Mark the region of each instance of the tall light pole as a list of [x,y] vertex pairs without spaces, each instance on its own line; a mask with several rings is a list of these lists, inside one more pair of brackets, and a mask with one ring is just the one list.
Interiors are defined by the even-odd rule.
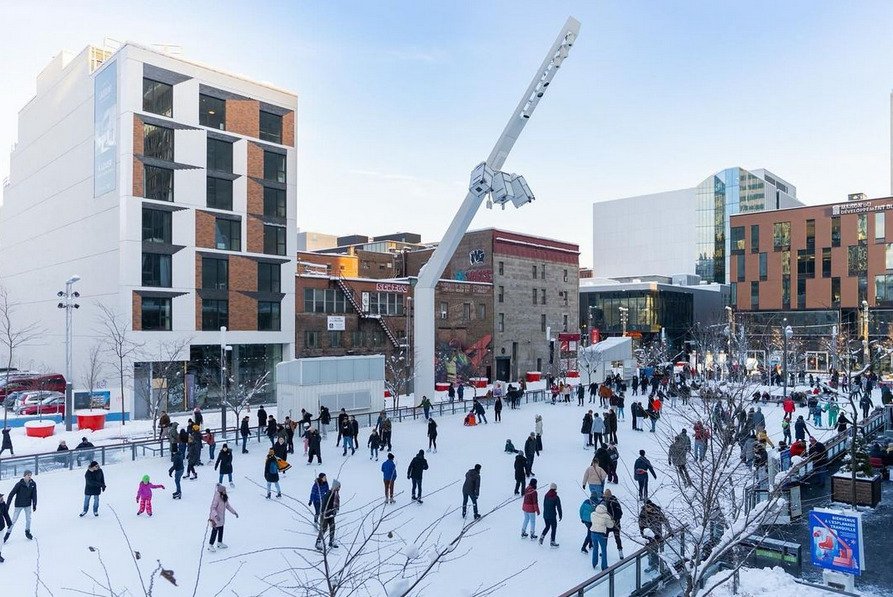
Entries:
[[622,330],[622,335],[624,338],[627,334],[628,313],[629,309],[626,307],[619,307],[620,315]]
[[869,337],[869,305],[867,300],[863,300],[862,305],[863,313],[862,313],[863,361],[863,366],[866,367],[870,364]]
[[221,326],[220,329],[221,336],[220,341],[220,376],[221,398],[221,428],[225,439],[226,432],[226,417],[227,413],[226,390],[226,360],[227,352],[231,351],[233,347],[226,344],[226,326]]
[[833,325],[831,329],[832,343],[832,366],[836,372],[838,368],[838,333],[839,329],[837,325]]
[[[731,379],[732,353],[732,342],[734,335],[735,326],[734,317],[734,312],[731,306],[727,306],[725,307],[728,317],[728,325],[726,333],[728,341],[727,348],[727,366],[729,379]],[[739,370],[741,366],[741,362],[739,360]]]
[[[788,372],[788,356],[787,352],[788,348],[788,340],[792,337],[793,333],[792,327],[790,325],[786,325],[783,330],[783,399],[787,398]],[[784,322],[787,321],[785,317]]]
[[72,413],[73,409],[72,380],[72,309],[78,309],[80,305],[74,301],[81,295],[76,291],[72,290],[73,285],[81,279],[79,275],[74,274],[65,283],[65,290],[57,293],[58,298],[63,299],[58,303],[57,307],[65,310],[65,374],[66,382],[64,419],[66,431],[72,431]]

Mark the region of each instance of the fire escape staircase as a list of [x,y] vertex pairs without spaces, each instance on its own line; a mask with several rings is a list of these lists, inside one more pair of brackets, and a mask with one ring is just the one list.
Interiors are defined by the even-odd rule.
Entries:
[[372,319],[377,321],[387,337],[395,348],[399,348],[402,346],[398,339],[382,317],[378,314],[373,314],[365,312],[356,297],[353,289],[341,276],[335,279],[339,287],[351,305],[358,314],[361,319]]

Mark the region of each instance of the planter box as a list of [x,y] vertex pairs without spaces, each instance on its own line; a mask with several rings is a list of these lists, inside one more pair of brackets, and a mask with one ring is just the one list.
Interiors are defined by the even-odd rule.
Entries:
[[88,410],[74,412],[77,422],[78,430],[83,430],[88,429],[94,431],[104,429],[107,411],[101,410],[94,411]]
[[[856,478],[855,497],[856,501],[855,505],[875,507],[881,502],[881,487],[882,479],[881,475],[875,475],[872,479]],[[852,480],[851,476],[840,474],[831,477],[832,493],[832,500],[836,502],[852,504],[853,500],[853,495]]]
[[486,388],[488,384],[488,378],[484,377],[476,377],[469,380],[472,386],[479,389]]
[[568,378],[575,378],[573,379],[579,378],[579,372],[576,370],[568,370],[566,376]]
[[435,390],[438,391],[448,391],[450,386],[450,384],[446,382],[436,382],[435,385]]
[[55,421],[27,421],[25,425],[26,436],[31,437],[45,438],[53,435],[55,427]]
[[537,382],[541,380],[541,372],[535,371],[527,371],[526,374],[526,380],[528,383],[533,382]]

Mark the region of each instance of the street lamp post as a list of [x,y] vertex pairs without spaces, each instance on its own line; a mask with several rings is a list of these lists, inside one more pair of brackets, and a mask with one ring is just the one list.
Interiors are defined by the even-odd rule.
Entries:
[[869,366],[870,361],[869,338],[869,305],[867,300],[862,300],[862,307],[863,311],[862,318],[863,367]]
[[227,413],[226,390],[226,353],[232,350],[232,346],[226,345],[226,336],[227,326],[221,326],[220,329],[221,336],[220,341],[220,376],[221,398],[221,428],[225,439],[226,433],[226,417]]
[[[783,330],[783,399],[787,399],[788,372],[787,368],[788,362],[788,358],[787,349],[789,339],[793,336],[793,331],[790,325],[786,325]],[[785,317],[785,322],[787,321]]]
[[622,330],[622,336],[625,337],[627,332],[628,314],[629,309],[627,307],[619,306],[620,315]]
[[72,431],[73,396],[72,391],[73,386],[72,379],[72,309],[78,309],[80,305],[74,301],[81,295],[76,291],[72,290],[73,285],[81,279],[79,275],[72,275],[65,283],[65,290],[57,293],[58,298],[63,299],[58,303],[57,307],[66,311],[65,316],[65,374],[66,382],[64,419],[66,431]]
[[832,341],[832,366],[836,372],[838,368],[838,325],[833,325],[831,329]]

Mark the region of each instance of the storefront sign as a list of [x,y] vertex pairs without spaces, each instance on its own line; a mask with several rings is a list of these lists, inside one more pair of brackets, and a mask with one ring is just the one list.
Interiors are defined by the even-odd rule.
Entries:
[[811,537],[811,554],[812,564],[818,567],[858,576],[864,568],[864,553],[861,512],[853,511],[846,512],[820,508],[814,508],[809,515],[809,525]]
[[345,331],[345,316],[327,316],[327,331]]
[[405,284],[383,283],[376,283],[376,291],[382,292],[403,293],[409,293],[409,285]]
[[882,203],[863,201],[855,201],[833,205],[831,209],[832,216],[855,214],[860,214],[874,212],[880,212],[893,209],[893,203]]
[[441,281],[437,284],[437,288],[439,291],[458,294],[488,294],[492,287],[488,285],[453,283]]

